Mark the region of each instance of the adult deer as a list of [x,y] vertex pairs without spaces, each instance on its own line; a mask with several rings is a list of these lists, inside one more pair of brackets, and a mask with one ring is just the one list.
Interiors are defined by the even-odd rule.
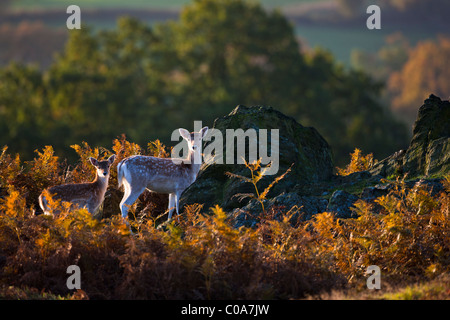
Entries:
[[[75,206],[77,205],[82,208],[86,208],[92,215],[96,212],[104,200],[104,196],[108,186],[111,166],[115,160],[115,155],[111,155],[107,160],[99,161],[97,159],[90,157],[89,159],[92,165],[96,167],[97,170],[95,179],[89,183],[67,184],[54,186],[48,189],[48,193],[52,195],[52,199],[69,202]],[[45,198],[44,191],[39,197],[39,204],[45,214],[51,214],[52,210],[49,206],[46,198]]]
[[173,158],[162,158],[138,155],[129,157],[121,161],[117,166],[119,189],[123,183],[124,189],[124,195],[120,204],[120,208],[123,218],[127,217],[129,208],[146,189],[159,193],[164,193],[169,194],[169,203],[168,207],[169,211],[168,220],[172,218],[174,207],[179,214],[179,199],[183,191],[194,182],[200,169],[201,163],[201,150],[202,140],[208,131],[208,127],[204,127],[198,132],[190,132],[185,129],[180,128],[179,133],[188,142],[189,152],[187,158],[183,159]]

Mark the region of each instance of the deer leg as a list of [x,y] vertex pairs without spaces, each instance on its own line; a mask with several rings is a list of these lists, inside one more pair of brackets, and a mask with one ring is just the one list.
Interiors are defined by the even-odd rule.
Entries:
[[177,217],[179,214],[179,199],[180,195],[181,194],[177,193],[175,195],[175,201],[176,207]]
[[128,208],[123,206],[125,201],[129,196],[131,192],[131,189],[128,183],[123,183],[124,187],[124,194],[119,206],[119,209],[120,207],[122,217],[126,217],[127,216]]
[[133,204],[144,191],[146,187],[138,188],[134,188],[134,189],[129,186],[125,186],[125,193],[123,198],[120,204],[121,213],[123,218],[127,218],[128,214],[129,207]]
[[173,211],[175,207],[175,195],[176,194],[173,193],[169,194],[169,203],[168,207],[169,211],[168,219],[169,221],[172,217]]

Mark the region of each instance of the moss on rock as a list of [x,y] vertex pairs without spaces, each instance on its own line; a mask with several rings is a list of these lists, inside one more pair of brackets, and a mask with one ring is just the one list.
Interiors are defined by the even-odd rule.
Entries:
[[[270,129],[279,129],[279,169],[277,174],[264,177],[258,184],[262,191],[277,176],[282,174],[293,164],[292,171],[271,190],[270,196],[275,196],[292,188],[299,183],[312,183],[329,179],[333,173],[332,153],[329,145],[319,133],[314,128],[302,126],[292,118],[285,115],[271,107],[265,106],[248,107],[239,105],[228,115],[215,120],[213,128],[222,131],[224,145],[223,150],[223,159],[226,160],[226,129],[242,129],[246,131],[253,128],[258,134],[260,129],[267,129],[268,137],[267,146],[271,147],[271,140]],[[233,194],[253,192],[251,184],[228,178],[224,173],[228,171],[240,175],[249,176],[249,171],[243,164],[222,164],[211,163],[203,165],[197,180],[184,193],[181,200],[181,204],[196,203],[205,203],[205,208],[218,204],[226,209],[230,209],[242,206],[247,202],[239,203],[236,198],[232,198]],[[248,162],[248,140],[246,138],[245,157]],[[257,136],[257,145],[260,146],[259,135]],[[207,141],[205,148],[211,143]]]
[[384,176],[408,174],[409,178],[433,176],[434,177],[443,176],[450,173],[450,101],[444,101],[432,94],[419,109],[418,116],[413,129],[413,136],[409,146],[406,150],[394,154],[375,165],[371,172],[376,174],[380,174]]

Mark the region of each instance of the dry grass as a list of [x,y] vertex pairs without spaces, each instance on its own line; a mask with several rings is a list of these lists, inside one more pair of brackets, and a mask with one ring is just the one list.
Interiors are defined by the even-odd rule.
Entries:
[[[131,222],[135,233],[130,235],[129,229],[118,215],[119,210],[107,218],[94,218],[84,209],[70,211],[60,203],[62,213],[56,217],[34,215],[35,201],[41,189],[55,183],[82,180],[92,169],[84,164],[88,155],[106,156],[113,152],[121,158],[146,151],[123,138],[114,141],[112,152],[102,148],[92,148],[85,144],[75,147],[80,156],[80,163],[70,170],[54,156],[51,146],[46,148],[31,162],[21,164],[19,156],[11,156],[4,150],[0,157],[0,187],[4,188],[4,196],[0,201],[0,297],[6,298],[91,299],[249,299],[356,298],[407,299],[448,298],[448,278],[441,278],[450,272],[450,231],[449,204],[450,178],[444,179],[445,191],[435,197],[421,184],[409,191],[400,179],[392,192],[377,199],[377,209],[361,200],[356,206],[357,219],[341,220],[326,212],[315,215],[311,220],[291,226],[288,207],[275,213],[266,212],[255,228],[234,228],[228,215],[219,207],[211,208],[209,215],[200,214],[201,205],[186,206],[180,218],[164,225],[158,225],[158,219],[151,216],[152,208],[145,204],[135,208],[137,219]],[[365,271],[369,265],[379,265],[382,273],[382,286],[395,289],[388,292],[370,292],[365,288],[366,278]],[[82,291],[74,293],[66,288],[67,266],[77,264],[82,271]],[[149,145],[147,152],[164,155],[165,149],[158,143]],[[113,176],[109,189],[114,192],[118,191]],[[270,215],[283,217],[277,220],[269,219]]]

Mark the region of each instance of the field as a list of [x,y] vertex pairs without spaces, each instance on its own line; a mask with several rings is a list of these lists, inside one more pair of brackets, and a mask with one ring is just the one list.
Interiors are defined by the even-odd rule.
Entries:
[[[369,30],[363,26],[359,27],[351,26],[343,26],[336,28],[330,28],[329,26],[313,25],[297,25],[295,29],[296,33],[304,47],[309,48],[313,48],[320,47],[329,50],[337,60],[348,66],[351,61],[351,55],[353,50],[360,50],[372,53],[376,52],[381,48],[386,45],[386,37],[399,31],[396,25],[386,25],[380,30],[375,31]],[[424,29],[419,25],[405,29],[402,33],[410,42],[413,45],[422,40],[433,38],[436,36],[434,31]]]
[[[153,0],[149,1],[143,0],[133,0],[124,2],[120,0],[111,0],[107,1],[99,0],[79,0],[75,1],[59,0],[42,0],[38,2],[31,0],[21,0],[14,4],[13,8],[17,10],[30,9],[52,9],[66,7],[71,4],[76,4],[82,8],[93,9],[116,8],[123,8],[156,9],[179,9],[192,1],[188,0],[172,0],[168,1],[164,0]],[[262,0],[258,1],[269,8],[278,7],[302,3],[307,3],[330,2],[326,0]]]
[[[326,20],[328,15],[334,16],[338,10],[335,1],[325,0],[284,0],[280,1],[268,0],[260,1],[267,8],[278,8],[291,20],[295,27],[296,34],[302,42],[304,48],[311,48],[320,47],[330,51],[337,60],[349,66],[351,62],[351,52],[356,49],[368,52],[376,52],[386,44],[386,36],[401,31],[413,46],[420,40],[436,38],[437,34],[446,33],[442,30],[436,31],[433,27],[399,21],[391,19],[383,22],[381,30],[368,30],[365,25],[365,17],[357,23],[332,25],[318,21],[311,23],[308,16],[318,14],[325,15],[322,19]],[[178,13],[183,7],[191,2],[190,0],[178,0],[170,1],[156,0],[150,1],[140,0],[122,1],[80,0],[76,3],[84,12],[83,23],[99,28],[114,28],[117,18],[122,12],[131,15],[136,15],[140,18],[152,23],[169,19]],[[45,23],[54,28],[60,29],[65,27],[65,11],[71,1],[46,0],[40,1],[23,0],[12,3],[13,12],[32,13],[36,10],[40,14],[48,10],[48,15],[41,16]],[[56,13],[61,10],[64,14],[55,17]]]

